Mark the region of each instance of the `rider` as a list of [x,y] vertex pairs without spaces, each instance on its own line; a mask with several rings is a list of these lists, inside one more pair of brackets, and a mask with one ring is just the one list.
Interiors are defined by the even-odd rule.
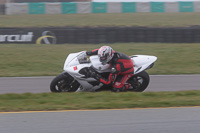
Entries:
[[89,71],[89,75],[99,81],[104,84],[110,84],[113,86],[112,91],[116,92],[121,91],[125,91],[131,86],[129,85],[131,84],[127,83],[128,79],[132,77],[134,69],[133,62],[127,55],[117,52],[116,52],[109,46],[103,46],[99,49],[97,49],[85,53],[89,56],[96,55],[98,55],[100,62],[102,62],[103,65],[108,64],[110,64],[111,70],[111,72],[107,80],[95,72]]

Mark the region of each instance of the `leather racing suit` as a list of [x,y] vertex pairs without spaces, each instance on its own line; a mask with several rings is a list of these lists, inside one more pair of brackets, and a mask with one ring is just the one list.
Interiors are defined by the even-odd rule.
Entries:
[[[111,70],[111,72],[108,77],[108,79],[106,79],[98,75],[96,79],[100,81],[101,83],[106,84],[111,84],[113,87],[112,91],[126,91],[130,86],[131,85],[127,83],[128,79],[129,79],[133,76],[134,68],[133,62],[130,58],[130,57],[122,53],[116,52],[114,50],[114,55],[110,62],[109,62]],[[98,49],[95,49],[95,50],[88,52],[87,51],[87,55],[91,56],[92,55],[97,55],[98,53]]]

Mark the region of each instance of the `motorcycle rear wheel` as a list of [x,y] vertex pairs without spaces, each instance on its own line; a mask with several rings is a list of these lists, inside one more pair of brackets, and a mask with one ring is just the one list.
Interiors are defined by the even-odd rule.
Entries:
[[132,91],[137,92],[142,92],[148,87],[150,80],[148,73],[146,71],[142,71],[141,73],[134,75],[131,79],[130,78],[128,82],[131,84],[131,88],[128,90]]
[[52,81],[50,85],[50,88],[51,92],[75,92],[78,88],[80,85],[72,76],[66,73],[65,74],[61,74],[55,77]]

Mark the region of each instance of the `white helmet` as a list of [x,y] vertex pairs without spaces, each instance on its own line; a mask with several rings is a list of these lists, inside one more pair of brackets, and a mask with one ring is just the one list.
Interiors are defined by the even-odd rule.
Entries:
[[98,51],[98,56],[101,63],[102,61],[103,66],[104,65],[110,61],[113,57],[114,53],[113,54],[113,49],[109,46],[102,46]]

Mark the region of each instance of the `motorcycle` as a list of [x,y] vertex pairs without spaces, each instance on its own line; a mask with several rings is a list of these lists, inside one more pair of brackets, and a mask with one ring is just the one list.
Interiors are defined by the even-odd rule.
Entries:
[[[91,77],[87,76],[88,71],[94,71],[100,75],[105,78],[107,78],[111,71],[109,65],[110,64],[102,65],[102,64],[99,60],[97,55],[92,56],[88,57],[85,50],[80,52],[74,53],[69,54],[65,61],[63,69],[64,69],[64,72],[57,76],[53,79],[50,85],[50,88],[51,92],[71,92],[90,91],[88,92],[106,90],[111,90],[112,86],[108,85],[105,85],[99,82],[95,79]],[[152,68],[154,64],[154,63],[157,59],[158,58],[154,56],[142,55],[133,55],[129,57],[132,59],[134,66],[134,73],[133,71],[134,76],[131,77],[127,82],[131,85],[129,89],[126,91],[141,92],[143,91],[148,87],[150,80],[149,76],[146,70]]]

